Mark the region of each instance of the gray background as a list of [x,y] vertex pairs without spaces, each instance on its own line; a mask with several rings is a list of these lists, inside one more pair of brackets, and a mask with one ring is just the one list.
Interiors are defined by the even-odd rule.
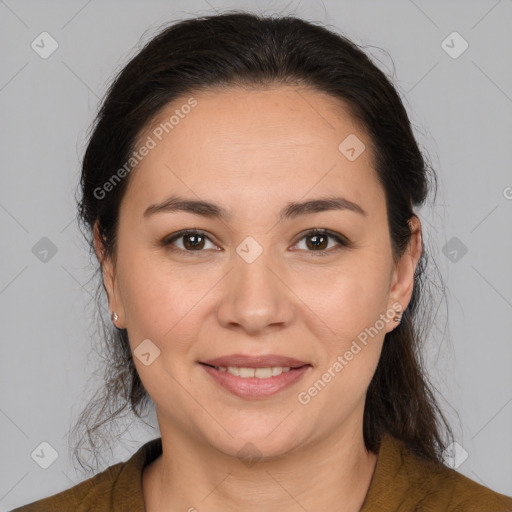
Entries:
[[[2,334],[0,421],[1,436],[0,511],[9,509],[69,488],[82,478],[72,467],[65,435],[97,381],[88,379],[97,364],[90,356],[92,328],[88,280],[92,272],[86,249],[75,223],[74,195],[87,132],[99,100],[115,72],[135,53],[140,37],[145,41],[166,21],[232,8],[297,15],[327,24],[365,46],[381,68],[393,74],[422,146],[426,149],[441,179],[437,205],[420,210],[427,239],[448,287],[448,315],[442,306],[431,331],[427,360],[432,381],[439,390],[441,403],[468,458],[452,461],[458,471],[499,492],[512,496],[512,271],[512,174],[511,170],[512,98],[512,0],[452,1],[325,1],[260,2],[201,0],[141,2],[87,1],[48,2],[0,0],[0,33],[2,60],[0,75],[1,144],[0,213],[1,238],[0,299]],[[144,442],[159,435],[155,428],[134,426],[122,437],[109,463],[125,460]],[[49,32],[60,46],[48,59],[42,59],[30,46],[43,30]],[[49,443],[60,455],[48,469],[42,469],[30,456],[43,441]],[[470,44],[462,55],[452,58],[441,44],[455,30]],[[460,39],[447,39],[453,54],[462,48]],[[55,246],[56,254],[39,252],[50,244],[45,237]]]

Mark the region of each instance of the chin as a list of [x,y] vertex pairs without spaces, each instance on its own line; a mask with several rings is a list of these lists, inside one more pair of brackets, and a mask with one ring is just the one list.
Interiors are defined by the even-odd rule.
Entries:
[[[254,461],[263,459],[267,460],[278,459],[290,454],[302,444],[299,438],[299,432],[295,432],[283,428],[283,424],[279,425],[279,421],[270,428],[266,422],[260,425],[253,425],[248,429],[245,424],[236,426],[233,424],[225,426],[231,436],[223,430],[217,438],[211,439],[211,430],[205,434],[208,443],[217,450],[228,456],[238,458],[246,462],[248,466]],[[304,434],[303,427],[300,434]]]

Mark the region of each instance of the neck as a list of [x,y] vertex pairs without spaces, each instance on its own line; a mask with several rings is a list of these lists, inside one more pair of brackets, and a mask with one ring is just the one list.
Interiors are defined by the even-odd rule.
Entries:
[[366,451],[361,428],[333,432],[330,437],[300,447],[280,458],[266,458],[246,463],[199,442],[183,431],[161,431],[163,454],[146,468],[143,474],[143,492],[147,512],[158,512],[170,510],[222,512],[236,511],[259,512],[264,508],[265,512],[315,510],[336,510],[342,512],[355,512],[361,509],[370,485],[377,461],[377,454]]

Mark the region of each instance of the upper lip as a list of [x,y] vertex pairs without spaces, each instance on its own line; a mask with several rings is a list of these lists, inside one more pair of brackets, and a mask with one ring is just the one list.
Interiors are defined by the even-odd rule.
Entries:
[[200,363],[218,367],[241,367],[252,368],[275,367],[284,367],[297,368],[308,364],[308,363],[289,357],[271,354],[267,355],[252,356],[241,354],[233,354],[202,361]]

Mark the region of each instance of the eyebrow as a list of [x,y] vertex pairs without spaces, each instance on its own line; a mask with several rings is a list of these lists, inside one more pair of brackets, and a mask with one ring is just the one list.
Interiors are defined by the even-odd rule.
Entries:
[[[232,216],[228,210],[217,204],[202,200],[194,200],[188,199],[178,196],[171,196],[163,202],[149,206],[144,212],[143,217],[146,218],[158,213],[167,213],[181,211],[209,218],[217,218],[223,220],[229,220]],[[364,216],[368,215],[366,211],[358,204],[342,197],[327,197],[298,202],[290,202],[282,209],[279,215],[279,220],[282,221],[305,215],[326,211],[337,210],[344,210],[351,211]]]

